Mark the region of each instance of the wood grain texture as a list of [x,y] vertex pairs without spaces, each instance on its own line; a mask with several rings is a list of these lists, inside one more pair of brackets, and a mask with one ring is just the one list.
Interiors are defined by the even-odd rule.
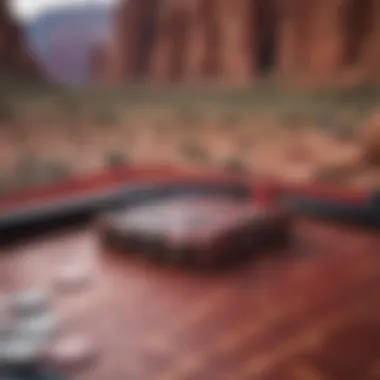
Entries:
[[100,358],[85,370],[73,374],[73,379],[93,380],[114,379],[200,380],[297,379],[379,379],[380,370],[380,237],[370,232],[298,220],[294,229],[295,239],[290,249],[267,253],[233,272],[209,276],[160,268],[132,259],[99,251],[94,229],[90,226],[78,227],[2,249],[0,257],[0,289],[5,291],[20,289],[38,284],[51,286],[58,268],[66,262],[93,263],[95,270],[95,282],[93,288],[71,296],[55,296],[55,306],[63,319],[63,330],[88,334],[100,348]]

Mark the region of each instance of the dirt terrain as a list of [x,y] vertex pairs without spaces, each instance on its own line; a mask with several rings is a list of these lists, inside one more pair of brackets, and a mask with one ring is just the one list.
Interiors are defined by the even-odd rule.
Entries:
[[243,171],[252,175],[272,177],[304,182],[325,181],[357,187],[379,186],[379,118],[377,114],[377,93],[367,95],[364,99],[355,93],[331,93],[323,94],[282,92],[268,89],[229,90],[161,89],[131,88],[117,90],[104,88],[68,92],[36,89],[12,94],[4,98],[0,117],[0,168],[2,188],[5,192],[58,180],[68,176],[86,174],[124,163],[167,163],[181,166],[221,170]]
[[[243,128],[232,132],[223,132],[214,126],[206,127],[196,133],[189,133],[175,129],[167,130],[165,137],[153,127],[142,124],[136,131],[116,125],[111,133],[94,126],[86,128],[83,136],[79,136],[73,141],[70,135],[63,130],[49,130],[43,128],[35,130],[28,138],[28,150],[21,155],[43,156],[43,160],[62,161],[68,162],[76,174],[102,170],[107,164],[108,160],[112,161],[113,155],[121,161],[140,163],[164,163],[221,169],[232,160],[252,174],[262,174],[299,181],[307,181],[314,180],[321,176],[325,179],[351,183],[369,185],[377,180],[373,175],[374,171],[369,168],[365,170],[360,164],[360,148],[357,143],[337,141],[317,131],[290,132],[279,128],[272,134],[256,136]],[[11,172],[19,157],[19,145],[13,137],[8,136],[2,139],[1,156],[2,170]]]

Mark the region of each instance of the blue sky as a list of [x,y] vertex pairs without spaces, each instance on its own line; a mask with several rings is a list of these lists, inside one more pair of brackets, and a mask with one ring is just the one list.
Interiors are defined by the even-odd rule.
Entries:
[[19,17],[24,20],[32,18],[43,12],[47,10],[52,9],[66,5],[75,4],[81,5],[86,4],[94,4],[114,3],[119,0],[10,0],[10,4],[13,12]]

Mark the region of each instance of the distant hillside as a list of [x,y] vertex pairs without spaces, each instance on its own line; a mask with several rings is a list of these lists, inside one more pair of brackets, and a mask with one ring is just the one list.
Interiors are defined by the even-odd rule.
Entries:
[[0,0],[0,75],[8,74],[17,77],[21,77],[30,79],[40,77],[39,69],[34,59],[31,55],[28,48],[23,28],[9,10],[6,2]]
[[42,64],[48,77],[58,82],[65,83],[76,83],[86,81],[89,77],[89,71],[88,62],[91,49],[94,44],[98,45],[107,40],[112,29],[112,14],[113,10],[112,6],[93,5],[93,6],[82,5],[62,8],[43,14],[29,23],[26,27],[27,36],[30,46],[35,52]]

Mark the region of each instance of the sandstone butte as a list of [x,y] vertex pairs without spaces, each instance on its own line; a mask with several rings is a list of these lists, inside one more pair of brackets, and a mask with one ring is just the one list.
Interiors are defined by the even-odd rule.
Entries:
[[36,63],[31,54],[27,46],[22,28],[14,18],[13,18],[8,10],[6,1],[0,0],[0,70],[7,73],[10,73],[27,77],[34,77],[38,76],[39,70]]
[[128,0],[121,0],[115,15],[115,32],[105,53],[103,69],[99,71],[103,82],[140,81],[163,83],[171,82],[188,83],[217,83],[234,85],[253,82],[264,75],[269,74],[293,81],[324,83],[339,81],[352,81],[359,83],[380,79],[380,22],[380,0]]

